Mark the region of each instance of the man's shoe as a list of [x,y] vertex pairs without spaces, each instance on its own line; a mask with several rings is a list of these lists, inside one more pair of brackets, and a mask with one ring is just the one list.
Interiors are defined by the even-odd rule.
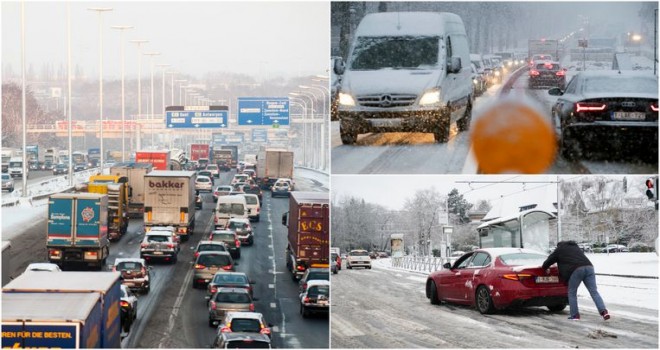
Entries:
[[607,309],[606,309],[602,311],[601,310],[600,314],[603,318],[605,320],[609,320],[610,318],[610,316]]
[[576,320],[576,321],[580,320],[580,315],[578,314],[570,316],[567,318],[570,320]]

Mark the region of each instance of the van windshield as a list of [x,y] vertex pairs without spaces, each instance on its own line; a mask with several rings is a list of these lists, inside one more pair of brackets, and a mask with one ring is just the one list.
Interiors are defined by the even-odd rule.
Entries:
[[434,36],[430,37],[404,36],[395,37],[391,36],[385,37],[358,37],[352,54],[351,67],[352,70],[376,70],[389,68],[396,69],[431,69],[437,67],[438,63],[439,45],[440,37]]

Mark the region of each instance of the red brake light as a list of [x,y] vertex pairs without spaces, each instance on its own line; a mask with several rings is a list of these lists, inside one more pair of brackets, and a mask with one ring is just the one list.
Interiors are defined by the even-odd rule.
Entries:
[[309,303],[310,299],[309,297],[305,297],[303,301],[305,303]]
[[235,244],[238,249],[240,246],[240,242],[237,238],[235,241]]
[[205,267],[206,266],[199,264],[194,265],[194,268],[197,269],[204,269]]
[[658,112],[659,111],[658,104],[657,102],[653,104],[651,104],[651,110],[655,112]]
[[536,76],[540,75],[539,71],[535,70],[531,70],[530,73],[530,75],[535,76]]
[[603,111],[607,108],[607,104],[602,103],[584,102],[580,102],[576,103],[575,108],[577,113],[591,111]]
[[271,333],[270,329],[266,327],[262,328],[260,332],[261,334],[270,335]]
[[233,267],[233,265],[228,265],[221,267],[225,270],[231,270]]
[[146,275],[147,272],[145,267],[142,267],[141,269],[141,273],[144,275]]
[[251,312],[254,312],[255,308],[253,303],[251,303],[249,309]]
[[194,255],[195,258],[199,256],[199,252],[195,252]]
[[529,278],[533,276],[529,274],[517,274],[513,273],[511,274],[506,274],[502,275],[502,278],[512,280],[516,280],[520,281],[526,278]]
[[298,265],[297,268],[298,271],[304,271],[305,269],[305,267],[301,265]]
[[122,307],[128,307],[129,305],[130,304],[126,301],[122,301],[124,300],[120,301],[121,308]]
[[149,245],[147,243],[141,243],[141,248],[145,248]]
[[217,307],[215,301],[211,301],[210,304],[210,306],[212,310],[216,310]]
[[167,244],[168,248],[174,248],[174,244],[168,244],[168,246]]
[[217,287],[215,286],[213,286],[210,291],[213,295],[214,294],[217,292]]
[[230,327],[226,327],[226,326],[222,328],[221,331],[221,332],[225,333],[226,332],[232,332],[231,328]]
[[560,70],[558,71],[557,71],[556,75],[559,76],[565,76],[565,72],[564,70]]

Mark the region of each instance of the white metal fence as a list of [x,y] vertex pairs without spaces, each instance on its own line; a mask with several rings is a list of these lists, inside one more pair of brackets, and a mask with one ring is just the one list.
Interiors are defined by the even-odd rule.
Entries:
[[[68,178],[68,174],[60,176],[54,177],[28,185],[26,198],[33,199],[39,197],[44,197],[56,193],[62,192],[70,189]],[[22,196],[22,188],[20,188],[20,181],[16,181],[16,189],[11,193],[3,194],[2,199],[2,206],[12,206],[17,204]],[[79,184],[88,181],[89,177],[98,173],[99,168],[94,168],[74,173],[74,184]]]
[[398,268],[406,270],[416,271],[423,272],[428,272],[428,273],[442,269],[445,263],[452,263],[457,259],[455,258],[427,257],[423,256],[405,256],[398,258],[392,258],[391,262],[393,268]]

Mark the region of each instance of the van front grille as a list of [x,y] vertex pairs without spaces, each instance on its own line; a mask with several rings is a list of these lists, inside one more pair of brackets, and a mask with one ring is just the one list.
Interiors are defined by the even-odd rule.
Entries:
[[381,94],[377,95],[363,95],[357,97],[358,102],[361,106],[370,107],[378,107],[382,108],[401,107],[409,106],[413,105],[417,98],[417,95],[403,94]]

